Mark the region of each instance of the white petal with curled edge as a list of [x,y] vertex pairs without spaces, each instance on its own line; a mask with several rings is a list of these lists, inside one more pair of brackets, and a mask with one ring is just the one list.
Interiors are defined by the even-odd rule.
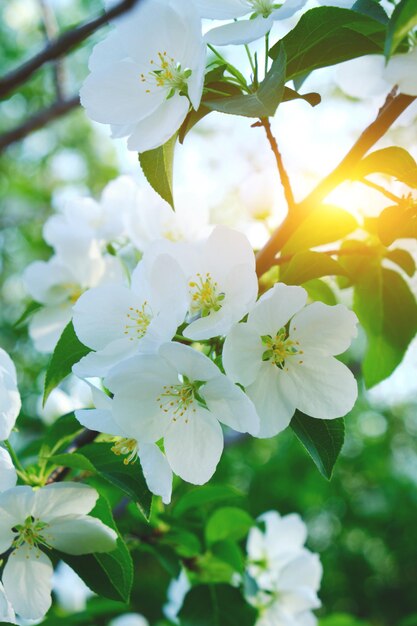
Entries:
[[251,8],[247,0],[195,0],[195,2],[197,9],[200,13],[201,17],[215,19],[224,20],[237,18],[245,15],[250,12]]
[[123,41],[115,29],[114,31],[109,33],[104,39],[95,45],[89,58],[88,65],[90,72],[97,71],[106,70],[107,67],[121,60],[127,56],[123,49]]
[[172,470],[165,456],[156,444],[140,444],[138,453],[143,473],[149,490],[156,495],[160,496],[165,504],[169,504],[171,500],[172,488]]
[[220,46],[227,45],[247,44],[260,38],[270,31],[274,21],[272,16],[265,18],[259,15],[253,19],[245,19],[217,27],[209,31],[205,36],[206,41],[211,44]]
[[186,376],[191,380],[196,381],[207,381],[219,376],[220,372],[218,368],[210,359],[200,352],[189,346],[175,342],[170,342],[162,345],[159,351],[160,356],[164,358],[177,372]]
[[80,424],[89,429],[115,436],[126,437],[126,433],[121,428],[115,421],[111,411],[96,409],[81,409],[75,411],[75,415]]
[[107,526],[100,520],[94,517],[82,515],[68,515],[63,517],[57,517],[50,522],[48,528],[43,532],[43,536],[51,546],[67,554],[76,555],[95,553],[110,552],[116,548],[117,534],[114,530]]
[[195,412],[187,411],[184,416],[171,425],[164,439],[165,452],[169,463],[173,471],[184,480],[197,485],[206,483],[214,473],[223,451],[223,434],[219,422],[205,409],[197,407]]
[[136,354],[138,350],[137,342],[123,338],[111,342],[104,348],[95,352],[93,351],[84,356],[78,363],[74,364],[72,370],[74,374],[80,378],[106,377],[111,368],[126,359]]
[[200,393],[206,402],[209,410],[216,416],[219,421],[235,430],[239,432],[247,432],[256,436],[259,430],[259,419],[255,407],[250,399],[243,391],[224,375],[221,375],[209,381],[200,389]]
[[27,619],[40,619],[46,614],[51,605],[51,589],[53,570],[50,559],[42,552],[36,548],[31,548],[25,545],[13,551],[9,557],[3,572],[3,583],[6,594],[16,613],[21,617]]
[[307,538],[307,530],[306,526],[299,515],[295,514],[290,514],[283,517],[280,516],[274,511],[263,513],[259,518],[265,522],[265,537],[272,555],[274,556],[280,553],[291,551],[299,551],[303,546]]
[[417,49],[415,46],[412,51],[406,54],[401,54],[393,56],[389,61],[387,65],[384,78],[385,78],[392,84],[397,84],[402,93],[412,96],[417,96],[417,79],[416,75],[417,57]]
[[151,94],[146,92],[146,83],[142,82],[140,78],[142,67],[130,59],[124,59],[93,72],[87,77],[80,91],[81,104],[86,110],[89,117],[97,122],[120,125],[133,124],[152,113],[162,103],[164,95],[161,91],[153,90]]
[[307,293],[303,288],[296,286],[288,286],[282,283],[278,283],[261,297],[249,315],[248,322],[251,328],[258,331],[259,336],[268,335],[274,336],[290,319],[294,314],[304,307],[307,297]]
[[181,126],[188,112],[189,106],[189,102],[187,98],[176,93],[170,98],[162,102],[159,107],[142,120],[138,121],[133,132],[130,136],[127,143],[128,149],[140,152],[144,152],[160,146],[167,142]]
[[5,593],[4,588],[0,581],[0,622],[3,622],[15,624],[16,623],[15,618],[15,614],[12,606]]
[[88,514],[94,507],[98,497],[97,491],[93,488],[87,485],[81,483],[67,482],[53,483],[45,486],[35,492],[35,502],[33,510],[33,515],[46,523],[58,517],[74,514],[77,515],[84,514]]
[[[293,15],[299,10],[306,4],[307,0],[286,0],[281,7],[274,10],[271,15],[272,15],[273,20],[283,20],[287,19]],[[352,0],[348,0],[348,1],[352,3]]]
[[296,405],[299,410],[308,415],[321,419],[331,419],[344,416],[354,407],[358,392],[356,380],[348,367],[333,357],[311,356],[303,355],[303,362],[299,365],[298,356],[292,364],[292,359],[287,359],[288,374],[297,390],[297,396]]
[[223,348],[222,359],[225,370],[227,374],[234,382],[238,382],[245,387],[254,382],[258,375],[262,364],[262,355],[265,349],[259,333],[246,323],[240,323],[235,325],[227,335]]
[[[303,550],[297,557],[291,560],[283,569],[280,574],[280,588],[287,589],[302,587],[309,588],[313,591],[317,591],[319,588],[323,570],[320,560],[317,554],[313,554],[307,550]],[[317,606],[311,606],[298,610],[305,610],[308,608],[317,608]]]
[[357,334],[357,326],[358,320],[355,314],[343,305],[329,306],[320,302],[314,302],[296,314],[291,320],[289,333],[291,340],[299,341],[301,348],[310,354],[315,353],[323,356],[336,355],[340,354],[348,349],[352,340]]
[[4,448],[0,447],[0,492],[1,492],[16,486],[17,478],[16,471],[9,453]]
[[289,424],[296,408],[297,398],[297,390],[292,381],[284,372],[270,362],[265,362],[262,365],[258,376],[254,382],[246,388],[246,392],[253,402],[255,406],[260,419],[260,429],[256,437],[264,438],[272,437],[285,429]]

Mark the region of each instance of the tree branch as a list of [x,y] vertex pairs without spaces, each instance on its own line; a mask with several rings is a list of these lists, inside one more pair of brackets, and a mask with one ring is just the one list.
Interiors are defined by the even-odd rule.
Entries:
[[[58,25],[53,11],[48,3],[48,0],[38,0],[39,5],[42,13],[43,23],[43,28],[46,42],[49,43],[58,36]],[[62,101],[64,98],[64,89],[65,77],[63,61],[62,59],[58,59],[53,62],[53,75],[57,101]]]
[[383,136],[393,123],[410,104],[415,101],[417,97],[401,94],[395,97],[391,92],[387,98],[384,106],[380,109],[376,118],[365,130],[336,168],[326,176],[302,202],[295,206],[293,212],[289,213],[284,221],[271,237],[264,247],[257,254],[257,272],[259,277],[275,263],[276,256],[302,221],[320,205],[327,195],[344,181],[348,179],[353,169],[356,165],[377,141]]
[[78,26],[66,32],[46,45],[44,49],[1,79],[0,80],[0,98],[4,98],[11,92],[27,81],[33,74],[46,63],[58,59],[67,53],[112,19],[121,15],[133,7],[139,0],[122,0],[121,2],[108,11],[87,23]]
[[9,146],[23,139],[33,132],[43,127],[49,122],[59,118],[78,106],[80,104],[78,95],[65,100],[58,100],[51,106],[40,111],[19,126],[1,135],[0,136],[0,153]]
[[384,195],[390,200],[395,203],[399,204],[404,200],[392,193],[384,187],[364,178],[359,181],[363,184]]
[[293,210],[295,203],[291,185],[288,175],[283,162],[282,156],[279,150],[277,142],[272,132],[269,120],[268,118],[261,118],[260,125],[264,127],[270,146],[275,158],[281,181],[288,207],[289,213]]

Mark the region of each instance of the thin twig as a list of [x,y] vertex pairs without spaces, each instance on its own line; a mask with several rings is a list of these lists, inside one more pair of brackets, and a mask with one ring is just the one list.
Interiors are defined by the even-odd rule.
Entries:
[[275,264],[275,257],[304,219],[318,207],[330,192],[350,177],[350,173],[357,164],[376,142],[383,136],[393,123],[404,111],[407,107],[415,101],[417,97],[400,94],[394,97],[391,91],[379,112],[375,120],[368,126],[343,159],[329,175],[325,177],[305,199],[297,205],[297,210],[288,213],[287,217],[262,249],[257,254],[257,272],[259,277]]
[[[58,24],[54,13],[48,3],[48,0],[38,0],[39,5],[42,13],[43,22],[43,26],[46,42],[49,43],[58,36]],[[63,59],[56,59],[53,63],[53,75],[57,101],[62,101],[64,98],[64,87],[65,79]]]
[[282,156],[279,150],[277,142],[272,132],[269,120],[267,117],[261,118],[260,123],[265,128],[266,135],[275,158],[280,177],[288,207],[290,213],[293,211],[295,204],[294,198],[290,181],[283,162]]
[[361,183],[377,191],[395,203],[400,204],[403,202],[403,199],[396,195],[392,193],[384,187],[377,184],[364,178],[360,180]]
[[78,26],[66,32],[46,45],[44,49],[27,61],[12,71],[0,80],[0,98],[6,97],[11,91],[15,90],[24,83],[40,68],[46,63],[58,59],[70,51],[111,20],[121,15],[133,7],[139,0],[122,0],[121,2],[108,11],[87,23]]
[[[99,433],[93,430],[85,429],[76,437],[70,445],[65,451],[65,453],[71,453],[75,452],[82,447],[88,444],[93,442]],[[62,466],[57,468],[49,475],[47,479],[46,484],[63,481],[70,471],[71,468]]]
[[19,126],[1,135],[0,136],[0,153],[9,146],[23,139],[33,132],[42,128],[48,123],[59,118],[79,106],[79,95],[73,97],[62,101],[57,101],[52,105],[40,111]]

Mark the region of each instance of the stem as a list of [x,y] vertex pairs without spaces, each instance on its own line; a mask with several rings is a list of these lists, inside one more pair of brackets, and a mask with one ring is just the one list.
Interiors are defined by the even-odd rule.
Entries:
[[410,104],[415,101],[416,97],[400,94],[395,97],[391,91],[379,112],[374,121],[364,131],[343,159],[330,174],[323,179],[310,194],[289,213],[284,221],[273,234],[264,247],[257,254],[257,272],[259,277],[274,264],[276,255],[284,246],[293,233],[310,213],[314,211],[322,202],[328,194],[345,180],[349,179],[351,171],[376,142],[384,135],[393,123]]
[[389,199],[396,203],[400,204],[402,203],[402,199],[383,187],[373,182],[366,179],[362,179],[360,182],[369,187],[379,192],[384,195]]
[[15,466],[21,473],[25,475],[26,473],[14,449],[9,441],[10,440],[5,440],[4,443],[12,459]]
[[249,60],[255,82],[256,74],[256,70],[251,53],[248,45],[246,43],[244,46],[245,49]]
[[269,31],[265,36],[265,66],[264,70],[265,72],[265,76],[267,75],[268,71],[268,65],[269,55],[268,57],[269,51]]
[[260,122],[264,128],[272,151],[275,157],[276,162],[284,192],[288,207],[289,212],[294,211],[295,203],[291,185],[288,175],[283,162],[282,156],[279,150],[277,142],[272,132],[269,120],[268,118],[261,118]]

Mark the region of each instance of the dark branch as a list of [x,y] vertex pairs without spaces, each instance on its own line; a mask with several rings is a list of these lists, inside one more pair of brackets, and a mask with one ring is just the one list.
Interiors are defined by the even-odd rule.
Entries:
[[283,162],[282,156],[279,150],[277,142],[272,132],[269,120],[268,118],[263,118],[259,121],[266,131],[266,135],[275,158],[280,177],[289,211],[291,212],[295,204],[294,198],[289,178]]
[[79,97],[78,95],[66,100],[59,100],[49,107],[40,111],[19,126],[1,135],[0,136],[0,153],[6,148],[15,143],[23,139],[33,132],[43,127],[50,122],[61,117],[79,105]]
[[284,221],[257,255],[257,272],[259,277],[275,263],[276,256],[303,220],[319,206],[329,193],[343,182],[349,179],[354,168],[357,164],[376,142],[384,135],[394,122],[411,103],[415,101],[416,97],[401,94],[395,97],[390,93],[384,105],[379,111],[375,120],[364,131],[344,158],[329,175],[324,178],[308,196],[289,213]]
[[[48,0],[38,0],[42,14],[43,22],[43,28],[46,42],[49,43],[58,36],[58,24],[55,15],[48,2]],[[63,59],[56,59],[53,63],[52,69],[57,100],[62,101],[64,98],[64,90],[65,76]]]
[[[76,437],[74,439],[70,446],[64,451],[67,453],[71,453],[75,452],[82,447],[94,441],[98,434],[98,432],[86,429],[85,429]],[[63,481],[70,471],[70,468],[62,466],[55,469],[49,476],[46,484]]]
[[119,16],[133,7],[140,0],[123,0],[109,11],[90,21],[66,32],[58,38],[48,43],[43,50],[8,74],[0,80],[0,98],[4,98],[11,92],[27,81],[33,74],[46,63],[58,59],[67,53],[112,19]]

